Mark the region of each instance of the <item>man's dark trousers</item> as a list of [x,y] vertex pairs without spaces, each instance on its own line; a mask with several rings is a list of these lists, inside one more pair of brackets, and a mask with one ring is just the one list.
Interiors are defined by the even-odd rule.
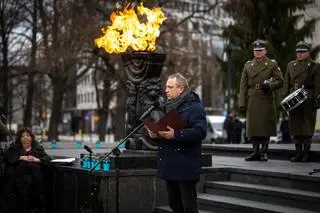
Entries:
[[197,200],[197,196],[196,187],[197,181],[179,181],[169,180],[171,181],[165,180],[166,183],[168,198],[170,208],[173,210],[173,213],[198,213]]

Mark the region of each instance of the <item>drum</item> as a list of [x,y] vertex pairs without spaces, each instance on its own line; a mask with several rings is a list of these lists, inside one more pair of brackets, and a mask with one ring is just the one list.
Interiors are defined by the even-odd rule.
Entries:
[[300,105],[308,98],[307,96],[308,92],[304,89],[302,88],[300,88],[294,91],[282,100],[280,104],[284,110],[288,113],[292,110],[299,106]]

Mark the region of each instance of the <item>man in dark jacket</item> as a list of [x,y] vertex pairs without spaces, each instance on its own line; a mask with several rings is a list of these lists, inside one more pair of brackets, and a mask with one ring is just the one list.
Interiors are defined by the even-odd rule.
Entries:
[[234,130],[233,113],[229,113],[226,118],[223,125],[224,130],[226,131],[227,137],[226,143],[232,143],[233,140]]
[[167,188],[169,207],[176,213],[198,213],[196,185],[200,178],[201,160],[201,145],[202,141],[206,136],[207,131],[206,114],[198,96],[190,90],[187,80],[180,73],[169,76],[166,83],[166,87],[165,91],[167,99],[164,109],[165,113],[173,110],[177,110],[179,114],[188,125],[188,128],[178,129],[174,129],[167,125],[167,131],[152,132],[147,128],[149,137],[158,142],[158,159],[157,163],[158,171],[158,175],[165,181]]
[[316,120],[316,110],[320,107],[316,101],[320,94],[320,82],[319,78],[320,74],[320,66],[310,58],[311,45],[302,41],[297,43],[296,48],[296,59],[288,63],[284,84],[284,97],[296,90],[303,87],[307,92],[308,99],[297,107],[289,112],[289,121],[290,131],[293,136],[293,140],[296,150],[296,155],[291,160],[292,162],[309,161],[309,154],[311,143],[311,139],[314,133]]
[[242,131],[244,127],[244,124],[242,123],[237,115],[238,114],[234,114],[233,123],[234,129],[232,139],[232,143],[235,144],[239,144],[241,143],[242,135]]
[[291,137],[290,133],[289,124],[288,116],[284,115],[282,121],[281,119],[280,129],[282,136],[282,143],[291,143]]

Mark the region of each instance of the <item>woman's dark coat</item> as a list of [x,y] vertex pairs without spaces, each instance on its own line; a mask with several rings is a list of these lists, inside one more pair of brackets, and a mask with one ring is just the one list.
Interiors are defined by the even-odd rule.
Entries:
[[[42,208],[44,204],[44,187],[42,173],[40,164],[44,162],[48,162],[50,158],[44,150],[42,146],[34,142],[33,142],[31,150],[27,153],[21,145],[22,144],[16,143],[12,144],[4,154],[4,158],[6,163],[5,175],[6,179],[5,187],[5,191],[7,199],[7,203],[6,207],[9,212],[17,211],[22,212],[35,206]],[[28,162],[20,160],[19,161],[19,157],[25,155],[31,155],[40,159],[40,163],[34,162]]]

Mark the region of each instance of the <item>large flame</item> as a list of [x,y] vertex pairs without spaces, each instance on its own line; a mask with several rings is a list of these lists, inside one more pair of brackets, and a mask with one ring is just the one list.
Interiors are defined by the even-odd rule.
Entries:
[[105,49],[109,53],[124,53],[130,46],[133,50],[140,51],[153,51],[157,48],[155,43],[157,38],[160,34],[159,28],[162,23],[166,18],[163,13],[160,7],[156,7],[151,9],[144,7],[142,3],[137,7],[138,14],[142,16],[145,15],[146,17],[146,22],[142,23],[139,21],[138,16],[135,11],[133,7],[126,6],[123,11],[113,12],[110,17],[112,24],[106,28],[102,28],[102,32],[104,35],[94,40],[95,44],[100,48],[101,47]]

